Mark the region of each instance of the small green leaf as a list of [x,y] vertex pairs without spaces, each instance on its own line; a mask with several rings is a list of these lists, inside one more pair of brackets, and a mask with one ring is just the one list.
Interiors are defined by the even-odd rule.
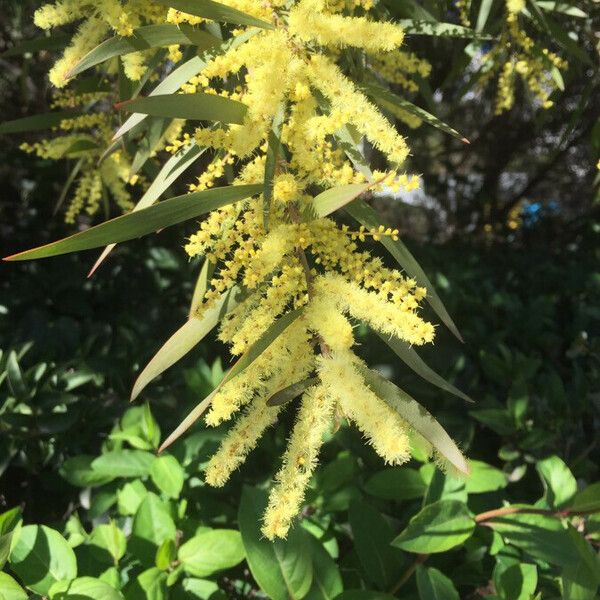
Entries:
[[124,534],[119,528],[115,522],[112,521],[108,524],[102,524],[97,526],[91,533],[88,543],[96,549],[95,555],[101,560],[105,558],[111,563],[116,563],[125,555],[126,547],[126,539]]
[[177,548],[175,542],[171,539],[165,539],[157,549],[155,563],[156,563],[156,567],[164,571],[169,569],[177,557]]
[[407,467],[391,467],[381,471],[377,472],[368,479],[365,485],[365,491],[371,495],[384,499],[397,501],[410,500],[420,498],[426,493],[427,486],[418,470]]
[[146,600],[167,600],[168,596],[167,581],[167,573],[155,567],[153,567],[142,572],[136,579],[132,587],[132,591],[126,594],[126,598],[143,598]]
[[310,550],[313,561],[313,579],[312,584],[304,600],[332,600],[337,597],[343,590],[343,584],[341,574],[336,564],[320,542],[315,537],[311,535],[309,539]]
[[123,600],[123,595],[106,582],[96,578],[90,577],[82,577],[71,581],[60,581],[53,585],[50,591],[50,596],[51,600]]
[[91,465],[93,470],[100,475],[116,477],[133,478],[141,477],[149,475],[151,466],[156,457],[152,454],[148,452],[140,450],[114,450],[104,454],[94,459]]
[[270,132],[268,138],[268,144],[265,163],[264,188],[263,195],[263,221],[266,232],[269,230],[269,226],[270,208],[274,186],[274,182],[277,169],[277,164],[282,147],[281,140],[281,130],[286,111],[286,103],[282,102],[278,108],[273,118]]
[[144,485],[140,480],[136,479],[131,482],[126,483],[121,489],[117,491],[117,501],[119,513],[122,515],[134,515],[148,492]]
[[129,547],[134,554],[147,564],[154,562],[157,548],[167,539],[174,539],[176,535],[176,527],[166,503],[161,500],[155,493],[148,492],[135,514],[132,527],[132,536],[129,543]]
[[554,455],[547,458],[536,463],[536,467],[541,478],[545,489],[545,499],[549,507],[558,509],[568,505],[575,495],[577,491],[577,483],[569,468],[558,456]]
[[27,525],[22,528],[9,558],[11,568],[28,588],[41,595],[47,594],[53,584],[58,581],[74,579],[77,574],[77,564],[74,552],[65,539],[55,530],[43,525]]
[[262,185],[250,185],[230,186],[191,193],[169,199],[150,207],[115,218],[64,239],[5,258],[4,260],[27,260],[47,257],[84,250],[132,239],[187,220],[209,212],[215,209],[261,192]]
[[28,595],[18,583],[10,576],[4,572],[0,572],[0,600],[27,600]]
[[508,483],[507,476],[500,470],[484,462],[473,460],[468,460],[471,472],[469,476],[466,480],[466,489],[467,493],[472,494],[484,493],[494,491],[505,488]]
[[266,403],[269,406],[279,406],[287,403],[293,400],[302,394],[310,387],[318,383],[318,377],[312,377],[290,385],[277,391],[269,397]]
[[113,478],[112,474],[108,473],[99,473],[91,466],[96,457],[85,455],[80,455],[66,460],[60,468],[60,473],[62,477],[72,485],[78,487],[95,487],[110,482]]
[[345,206],[349,203],[353,201],[373,186],[373,183],[366,183],[364,184],[351,184],[343,185],[328,189],[316,196],[313,200],[313,206],[315,213],[318,218],[324,217]]
[[[153,48],[174,45],[189,45],[191,41],[176,24],[158,24],[140,27],[134,30],[132,36],[116,36],[103,42],[84,56],[68,73],[68,77],[73,77],[88,69],[117,56],[122,56],[133,52],[147,50]],[[202,49],[208,49],[219,44],[220,40],[209,33],[201,30],[194,30],[195,41],[193,45],[198,45]]]
[[171,498],[178,498],[184,485],[185,472],[175,457],[170,455],[163,455],[156,458],[152,464],[150,474],[153,482],[162,493]]
[[504,600],[530,600],[534,593],[537,586],[538,575],[536,566],[534,564],[522,563],[510,565],[505,565],[501,562],[497,562],[493,575],[494,586],[499,596]]
[[244,559],[245,554],[240,533],[234,530],[226,529],[213,529],[196,535],[181,546],[178,553],[178,558],[183,565],[186,572],[197,577],[206,577],[223,570],[236,566]]
[[454,442],[434,417],[423,407],[405,392],[376,372],[367,368],[361,368],[361,373],[365,381],[372,391],[389,405],[423,437],[432,445],[438,453],[452,464],[461,472],[467,474],[469,473],[469,467],[464,457]]
[[265,29],[276,29],[273,25],[267,22],[230,7],[224,4],[210,0],[157,0],[163,5],[172,7],[183,12],[211,20],[239,25],[253,26]]
[[391,543],[395,546],[410,552],[425,554],[444,552],[461,544],[472,535],[475,527],[475,522],[470,512],[464,503],[454,500],[442,500],[426,506],[416,515],[411,519],[406,529]]
[[417,588],[421,600],[459,600],[459,595],[451,580],[438,570],[434,568],[430,568],[419,566],[416,573]]
[[10,389],[12,393],[17,400],[25,400],[29,395],[18,360],[16,353],[14,351],[10,351],[7,358],[6,367],[7,378]]
[[600,481],[587,487],[576,494],[571,507],[573,511],[589,511],[600,510]]
[[310,590],[313,577],[313,568],[310,551],[309,534],[298,526],[291,530],[286,540],[268,541],[260,531],[262,516],[267,503],[267,494],[259,489],[244,487],[239,508],[238,521],[249,568],[262,591],[272,600],[301,600]]
[[155,117],[172,118],[191,120],[205,120],[226,123],[242,124],[248,108],[242,103],[217,95],[198,92],[194,94],[178,94],[156,95],[136,99],[120,103],[117,107],[129,112],[142,113]]
[[53,33],[52,35],[44,36],[24,41],[16,45],[1,53],[0,52],[0,57],[4,58],[29,53],[34,53],[40,51],[48,51],[62,49],[70,42],[71,38],[69,35]]
[[[405,271],[415,279],[418,285],[427,288],[427,300],[437,314],[455,336],[462,341],[460,334],[429,279],[407,248],[400,240],[395,241],[389,236],[382,236],[381,242]],[[382,223],[376,211],[363,201],[357,200],[346,206],[346,211],[355,219],[369,229],[378,228]]]

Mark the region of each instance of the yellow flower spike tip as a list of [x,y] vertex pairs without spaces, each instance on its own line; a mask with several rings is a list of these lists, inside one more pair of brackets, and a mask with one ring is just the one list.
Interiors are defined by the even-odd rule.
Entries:
[[324,434],[330,428],[335,402],[324,386],[318,386],[308,390],[303,396],[297,419],[283,461],[283,465],[277,475],[275,484],[271,490],[261,532],[269,539],[285,538],[293,521],[300,509],[306,489],[316,465]]

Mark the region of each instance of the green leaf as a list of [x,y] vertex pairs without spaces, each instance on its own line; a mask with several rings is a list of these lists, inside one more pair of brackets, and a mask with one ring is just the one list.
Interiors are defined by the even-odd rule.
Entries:
[[536,468],[542,480],[545,490],[544,498],[550,508],[554,508],[559,509],[569,504],[577,492],[577,483],[569,468],[558,456],[554,455],[547,458],[536,463]]
[[172,564],[177,559],[177,547],[175,543],[172,539],[165,539],[157,549],[155,561],[156,567],[164,571],[169,570]]
[[117,500],[119,513],[122,515],[134,515],[148,492],[141,480],[136,480],[126,483],[121,489],[117,491]]
[[253,26],[265,29],[276,29],[273,25],[267,22],[230,7],[224,4],[210,0],[157,0],[163,5],[172,7],[183,12],[208,19],[216,21],[241,25]]
[[[424,480],[429,481],[429,485],[426,493],[423,499],[423,506],[442,500],[457,500],[466,504],[468,497],[464,478],[453,477],[435,467],[435,463],[427,463],[421,467],[420,471]],[[431,468],[432,473],[429,479],[427,471]]]
[[316,377],[312,377],[290,385],[277,391],[269,397],[266,403],[269,406],[279,406],[288,403],[302,394],[310,387],[318,383],[319,379]]
[[189,352],[212,330],[225,314],[235,308],[240,292],[239,288],[234,288],[221,296],[218,301],[199,316],[193,316],[169,338],[140,374],[134,384],[131,396],[132,401],[136,399],[142,391],[149,383],[182,358]]
[[404,420],[433,446],[438,453],[461,472],[467,474],[469,473],[469,467],[464,457],[454,442],[434,417],[423,407],[405,392],[376,372],[367,368],[361,368],[361,373],[365,381],[372,391],[396,411],[397,411]]
[[19,530],[19,526],[21,522],[21,507],[16,507],[0,515],[0,569],[2,569],[7,561],[8,560],[13,542],[13,536],[18,535]]
[[190,304],[189,314],[189,318],[193,317],[198,310],[212,279],[216,266],[212,261],[205,259],[202,265],[194,290],[192,300]]
[[416,573],[417,588],[421,600],[459,600],[459,595],[451,580],[438,570],[434,568],[430,568],[419,566]]
[[488,35],[483,35],[469,28],[451,23],[444,23],[425,20],[406,19],[402,19],[397,22],[408,35],[426,35],[438,37],[454,37],[468,39],[489,40],[494,38]]
[[383,592],[372,591],[368,590],[348,590],[337,596],[334,600],[397,600],[397,597]]
[[365,575],[372,583],[381,588],[391,587],[397,578],[403,562],[401,553],[390,544],[394,538],[394,534],[390,526],[380,512],[364,501],[355,500],[350,504],[349,513],[349,520],[352,530],[354,541],[354,549],[358,556]]
[[477,19],[475,30],[480,33],[484,28],[488,18],[493,2],[493,0],[482,0],[480,6]]
[[464,503],[454,500],[442,500],[426,506],[416,515],[411,519],[406,528],[391,544],[409,552],[425,554],[444,552],[460,545],[472,535],[475,527],[475,522],[470,512]]
[[4,572],[0,572],[0,600],[27,600],[28,596],[21,586],[10,576]]
[[57,581],[74,579],[77,574],[77,564],[74,552],[65,539],[55,530],[43,525],[27,525],[22,528],[17,540],[12,549],[9,561],[12,569],[19,577],[26,587],[41,595],[47,594],[51,586]]
[[93,470],[100,475],[129,478],[134,478],[146,476],[150,473],[150,469],[152,464],[156,458],[153,454],[140,450],[114,450],[101,455],[92,461],[91,465]]
[[116,563],[125,555],[126,547],[126,539],[124,534],[113,520],[108,524],[102,524],[97,526],[91,533],[88,543],[93,547],[95,556],[99,557],[100,560],[105,559],[110,563]]
[[583,18],[587,18],[588,14],[578,8],[567,3],[562,3],[555,0],[535,0],[536,5],[543,10],[559,12],[574,17]]
[[198,92],[194,94],[179,94],[153,95],[123,102],[116,106],[129,112],[142,113],[150,116],[191,120],[205,120],[226,123],[242,124],[248,108],[242,103],[217,95]]
[[5,258],[4,260],[27,260],[47,257],[84,250],[132,239],[187,220],[209,212],[224,205],[246,198],[262,191],[262,185],[252,185],[230,186],[186,194],[166,200],[156,205],[118,217],[61,240]]
[[132,527],[132,537],[129,543],[129,547],[133,553],[147,564],[154,562],[157,548],[167,539],[175,539],[176,533],[176,527],[167,505],[154,493],[148,492],[135,514]]
[[376,473],[369,478],[364,486],[367,493],[376,497],[384,499],[397,501],[410,500],[422,497],[427,489],[427,486],[418,470],[402,466],[404,467],[390,467]]
[[505,488],[508,483],[507,476],[500,470],[484,462],[473,460],[468,461],[471,472],[469,476],[466,480],[466,489],[467,493],[472,494],[484,493],[494,491]]
[[313,566],[311,560],[309,534],[298,526],[291,530],[286,540],[268,541],[263,535],[260,530],[263,513],[267,503],[267,494],[259,489],[244,487],[239,508],[238,521],[250,571],[264,593],[272,600],[300,600],[307,594],[311,587],[313,576]]
[[[382,236],[381,242],[406,272],[415,279],[418,285],[427,288],[427,300],[435,312],[458,339],[462,341],[460,334],[429,279],[403,243],[399,240],[395,241],[389,236]],[[346,211],[368,229],[377,228],[383,224],[377,212],[363,201],[357,200],[346,206]]]
[[[174,45],[188,45],[192,42],[177,25],[170,24],[147,25],[136,29],[131,36],[116,36],[105,41],[89,52],[69,71],[68,77],[73,77],[88,69],[117,56],[121,56],[133,52],[147,50],[153,48]],[[194,30],[194,45],[198,45],[203,50],[216,46],[220,43],[219,39],[207,32],[200,30]]]
[[234,530],[226,529],[213,529],[196,535],[181,546],[178,553],[178,558],[183,565],[186,572],[197,577],[206,577],[218,572],[235,566],[244,560],[245,554],[240,533]]
[[571,507],[573,511],[587,511],[600,510],[600,481],[587,487],[576,494]]
[[48,36],[44,36],[24,41],[16,45],[1,53],[0,52],[0,57],[6,58],[28,53],[33,53],[44,50],[47,51],[62,49],[70,42],[71,36],[64,34],[57,34],[55,33]]
[[112,474],[108,473],[102,473],[98,472],[92,467],[95,457],[87,455],[80,455],[66,460],[60,468],[60,473],[62,477],[72,485],[78,487],[95,487],[110,482],[113,478]]
[[167,581],[167,573],[155,567],[153,567],[141,573],[137,578],[133,586],[133,593],[127,594],[127,598],[150,600],[167,600],[168,596]]
[[322,545],[312,534],[309,538],[310,551],[313,561],[313,577],[312,584],[310,589],[303,600],[332,600],[337,597],[343,590],[343,584],[340,572],[336,564]]
[[157,487],[162,493],[171,498],[178,498],[184,485],[185,472],[175,457],[170,455],[163,455],[156,458],[152,464],[150,472],[152,480]]
[[493,580],[496,591],[503,600],[530,600],[534,593],[537,586],[538,575],[536,566],[534,564],[522,563],[509,565],[505,565],[501,562],[497,562],[496,566],[493,573]]
[[446,391],[468,402],[474,402],[471,398],[447,381],[427,365],[421,358],[412,346],[397,338],[383,335],[376,331],[379,336],[397,355],[404,363],[418,375],[430,383],[441,389]]
[[282,102],[278,108],[273,118],[270,131],[268,137],[268,144],[265,163],[264,188],[263,195],[263,221],[266,232],[269,230],[269,225],[270,209],[274,185],[275,176],[280,153],[282,149],[281,139],[281,130],[286,111],[286,103]]
[[59,126],[63,120],[79,116],[81,111],[68,110],[39,114],[10,121],[7,121],[0,124],[0,134],[9,134],[43,130]]
[[357,198],[372,187],[374,183],[367,183],[363,184],[351,184],[343,185],[328,189],[316,196],[313,200],[313,206],[315,213],[318,218],[324,217],[345,206]]
[[123,595],[106,582],[96,578],[90,577],[82,577],[71,581],[60,581],[53,585],[50,591],[50,596],[51,600],[123,600]]
[[377,102],[381,101],[406,111],[418,117],[431,126],[448,134],[465,143],[469,143],[465,137],[457,131],[427,111],[400,97],[389,90],[378,84],[370,82],[362,86],[365,93]]

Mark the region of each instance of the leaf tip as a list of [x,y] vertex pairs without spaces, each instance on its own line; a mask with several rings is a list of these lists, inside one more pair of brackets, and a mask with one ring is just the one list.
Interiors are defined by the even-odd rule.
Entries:
[[470,145],[470,141],[465,137],[463,137],[462,136],[461,141],[464,143],[468,145]]

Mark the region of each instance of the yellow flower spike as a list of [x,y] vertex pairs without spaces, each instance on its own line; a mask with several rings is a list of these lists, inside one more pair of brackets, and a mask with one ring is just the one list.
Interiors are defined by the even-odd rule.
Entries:
[[314,471],[324,435],[330,427],[335,403],[323,385],[308,390],[303,396],[296,423],[283,459],[283,465],[277,475],[275,484],[271,490],[261,532],[269,539],[285,538],[294,519],[300,510],[306,488]]

